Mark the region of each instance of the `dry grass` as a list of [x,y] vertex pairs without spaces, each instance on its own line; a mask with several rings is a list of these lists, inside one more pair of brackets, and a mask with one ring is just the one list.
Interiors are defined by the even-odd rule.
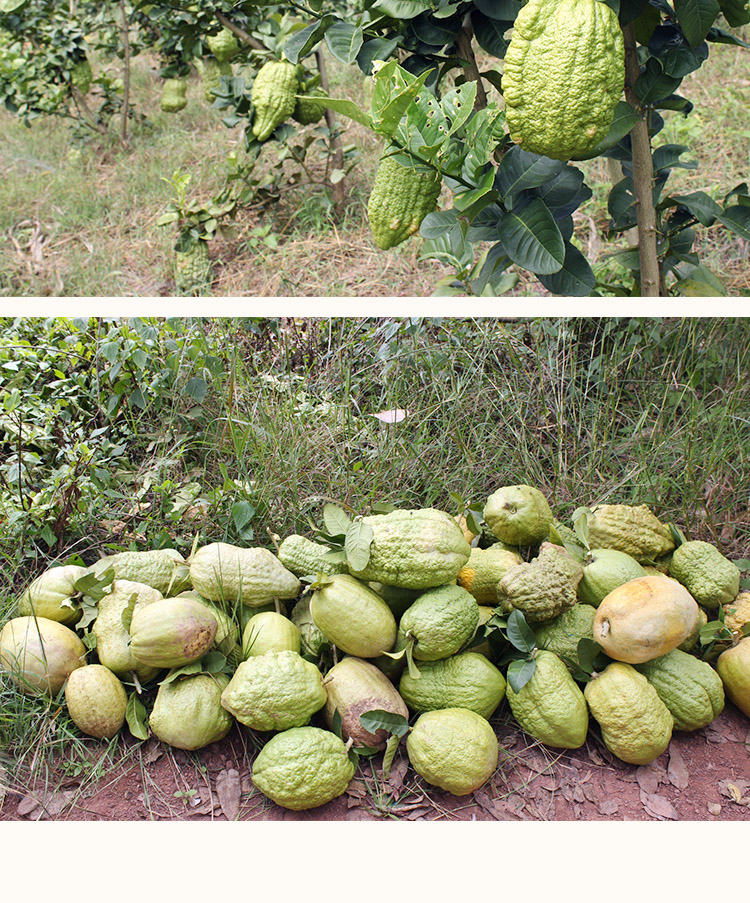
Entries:
[[[205,201],[223,186],[229,153],[243,154],[240,129],[227,130],[202,100],[197,82],[191,86],[189,106],[178,117],[158,113],[159,82],[147,57],[135,59],[134,88],[137,106],[153,119],[133,132],[131,148],[123,151],[116,143],[92,145],[78,162],[70,161],[68,127],[57,121],[37,121],[30,131],[4,111],[0,113],[4,141],[0,150],[0,296],[165,296],[173,294],[172,231],[155,226],[171,197],[171,187],[165,182],[177,168],[192,174],[191,194]],[[422,242],[417,238],[386,254],[374,248],[364,212],[380,148],[380,140],[358,124],[345,122],[344,142],[357,146],[360,161],[348,180],[349,200],[342,218],[333,219],[325,193],[310,184],[283,191],[276,204],[240,211],[236,240],[214,242],[211,249],[215,270],[213,296],[294,297],[337,296],[378,297],[429,295],[448,270],[437,262],[419,260]],[[668,187],[673,192],[704,189],[717,199],[750,175],[750,129],[743,126],[750,97],[746,50],[712,44],[710,61],[684,81],[682,92],[697,104],[690,118],[671,113],[657,143],[684,143],[693,150],[685,157],[699,160],[698,170],[674,170]],[[731,295],[750,294],[749,244],[720,228],[698,231],[697,244],[704,262],[720,276]],[[590,260],[601,262],[615,248],[606,241],[608,176],[605,160],[582,164],[595,195],[576,215],[576,238]],[[369,85],[365,78],[352,78],[352,69],[331,63],[332,93],[367,106]],[[547,295],[531,275],[523,273],[513,295]],[[259,166],[268,173],[275,164],[275,146],[270,145]]]

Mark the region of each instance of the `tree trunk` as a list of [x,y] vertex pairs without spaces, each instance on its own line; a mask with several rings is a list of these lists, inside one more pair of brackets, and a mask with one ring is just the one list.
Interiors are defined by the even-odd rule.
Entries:
[[631,131],[634,191],[637,210],[638,240],[640,263],[640,283],[641,295],[645,297],[658,297],[660,293],[660,270],[657,249],[656,213],[653,201],[653,165],[647,119],[635,92],[635,84],[640,74],[640,65],[638,60],[634,28],[632,23],[624,28],[625,52],[625,97],[629,104],[641,112],[641,118]]
[[467,21],[459,31],[456,37],[456,45],[459,58],[467,65],[463,68],[465,79],[476,82],[477,90],[474,105],[475,110],[484,109],[487,105],[487,99],[478,68],[472,45],[472,38],[473,34],[467,16]]
[[[337,127],[334,114],[330,108],[326,108],[325,117],[327,126],[331,133],[330,146],[333,158],[333,168],[343,171],[344,167],[344,160],[343,147],[340,136],[336,133]],[[346,197],[346,192],[343,178],[335,183],[331,183],[332,191],[332,198],[336,214],[340,215],[343,211],[343,207]],[[321,81],[321,89],[329,96],[329,86],[326,66],[322,50],[318,48],[315,52],[317,66]]]

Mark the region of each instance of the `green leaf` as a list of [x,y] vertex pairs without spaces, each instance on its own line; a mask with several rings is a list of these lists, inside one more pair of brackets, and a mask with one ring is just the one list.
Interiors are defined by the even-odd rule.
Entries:
[[333,711],[332,722],[332,731],[338,738],[343,740],[343,735],[342,718],[341,714],[337,708]]
[[574,531],[586,549],[590,549],[589,541],[588,520],[593,513],[590,508],[584,507],[579,507],[573,513],[571,522],[572,522]]
[[407,663],[407,670],[409,675],[413,680],[417,680],[421,679],[421,674],[414,660],[413,654],[414,638],[409,634],[407,634],[405,652]]
[[676,15],[684,35],[692,48],[697,47],[706,37],[720,11],[720,6],[717,0],[674,0],[674,7]]
[[387,739],[386,746],[384,753],[382,766],[384,778],[387,780],[397,750],[401,739],[399,735],[393,734]]
[[458,214],[456,210],[450,209],[451,210],[440,211],[427,214],[422,223],[420,230],[420,235],[427,239],[437,239],[454,229],[458,222]]
[[323,512],[323,519],[325,528],[329,535],[334,536],[340,535],[345,536],[352,522],[348,515],[340,508],[330,503],[325,505]]
[[211,650],[203,656],[200,662],[202,669],[205,673],[214,674],[224,672],[227,666],[227,657],[218,650]]
[[363,33],[361,28],[343,21],[335,21],[327,31],[325,35],[326,43],[331,53],[336,59],[345,64],[353,64],[357,58],[363,43]]
[[685,206],[694,217],[704,226],[711,226],[722,213],[721,206],[703,191],[696,191],[688,195],[674,195],[669,199],[681,205]]
[[196,661],[186,665],[171,669],[162,681],[159,682],[159,685],[165,684],[169,684],[180,678],[195,675],[201,673],[202,669],[200,661]]
[[750,241],[750,207],[738,204],[738,205],[727,207],[719,218],[724,226],[734,232],[746,241]]
[[737,27],[750,23],[750,3],[746,0],[718,0],[721,10],[730,26]]
[[348,563],[354,571],[361,571],[366,568],[370,557],[370,549],[374,534],[372,528],[361,520],[355,520],[349,527],[346,533],[344,545]]
[[131,734],[136,738],[142,740],[148,739],[148,721],[147,710],[138,697],[138,695],[134,690],[129,696],[126,708],[126,721]]
[[704,265],[700,264],[691,268],[689,273],[675,283],[674,288],[682,295],[688,297],[722,297],[727,295],[726,288],[719,278]]
[[596,278],[587,260],[580,250],[570,243],[565,242],[565,259],[562,268],[557,272],[549,275],[537,274],[537,278],[546,289],[556,295],[581,297],[590,295],[596,284]]
[[533,659],[520,659],[511,662],[508,667],[507,676],[507,680],[514,692],[518,693],[533,676],[537,662]]
[[374,709],[362,713],[359,718],[361,726],[368,732],[374,734],[379,730],[385,730],[390,734],[398,737],[402,737],[407,733],[409,728],[408,719],[403,715],[380,709]]
[[619,101],[616,106],[613,121],[607,134],[592,152],[583,159],[590,159],[601,155],[614,147],[627,135],[641,118],[638,112],[625,101]]
[[284,54],[289,61],[296,64],[310,52],[323,38],[327,30],[337,19],[331,15],[326,15],[319,20],[306,27],[292,34],[285,42],[283,46]]
[[362,125],[371,130],[375,129],[370,115],[359,107],[354,102],[347,100],[342,100],[325,97],[316,97],[316,101],[322,102],[325,106]]
[[135,604],[139,594],[136,592],[131,594],[127,604],[121,615],[121,624],[129,633],[132,620]]
[[498,229],[499,236],[506,254],[518,265],[536,274],[551,274],[560,270],[565,260],[565,243],[559,228],[547,206],[539,199],[534,199],[519,212],[509,212],[501,219]]
[[515,609],[508,615],[507,622],[506,633],[509,641],[515,648],[524,653],[531,653],[536,647],[536,637],[533,630],[528,624],[522,611]]
[[405,20],[412,19],[431,8],[432,4],[427,0],[380,0],[372,7],[374,11],[382,13],[391,18],[398,20]]
[[578,641],[577,649],[578,663],[583,671],[590,674],[595,670],[595,662],[597,658],[602,652],[602,647],[591,638],[585,637]]
[[638,78],[635,88],[637,97],[644,105],[653,104],[674,93],[681,82],[681,78],[675,78],[664,73],[661,63],[655,57],[650,57],[647,61],[645,70]]

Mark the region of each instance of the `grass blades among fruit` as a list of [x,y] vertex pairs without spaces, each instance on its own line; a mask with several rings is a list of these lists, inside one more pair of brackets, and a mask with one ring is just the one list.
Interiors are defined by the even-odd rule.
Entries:
[[180,319],[3,319],[0,493],[0,819],[283,820],[750,820],[745,741],[750,731],[750,533],[748,513],[748,321],[741,319]]

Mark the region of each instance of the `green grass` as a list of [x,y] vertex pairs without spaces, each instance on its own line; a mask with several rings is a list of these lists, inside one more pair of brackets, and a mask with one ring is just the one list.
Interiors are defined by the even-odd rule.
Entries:
[[[219,113],[205,105],[197,78],[192,78],[187,109],[177,115],[163,114],[158,108],[159,82],[147,57],[134,58],[133,95],[136,108],[147,115],[147,121],[133,127],[130,146],[123,150],[114,133],[85,147],[79,159],[69,158],[70,134],[65,121],[37,120],[29,130],[4,111],[0,113],[4,139],[0,155],[0,296],[158,296],[173,294],[172,231],[155,225],[172,196],[167,180],[177,168],[192,174],[191,194],[206,202],[224,184],[229,153],[243,157],[241,132],[222,126]],[[287,161],[281,195],[266,209],[257,204],[243,209],[237,217],[237,238],[211,242],[214,276],[211,294],[218,296],[425,296],[448,271],[436,262],[418,260],[422,242],[417,238],[385,254],[374,247],[365,218],[366,203],[382,145],[378,137],[347,119],[343,142],[356,145],[360,161],[347,179],[348,205],[338,220],[333,217],[327,191],[304,178],[296,187],[288,181],[297,168]],[[654,144],[685,143],[692,149],[685,158],[698,160],[698,170],[674,170],[669,183],[670,191],[705,190],[717,199],[747,177],[750,164],[750,130],[743,125],[750,100],[746,50],[712,43],[710,60],[685,80],[682,92],[697,104],[690,117],[665,112],[666,126]],[[618,265],[605,260],[612,248],[605,238],[610,177],[604,160],[582,164],[595,195],[576,215],[576,234],[580,245],[603,272],[617,273]],[[750,292],[746,242],[720,229],[700,230],[697,241],[706,264],[724,280],[731,296]],[[329,59],[331,94],[368,106],[371,84],[354,70]],[[534,278],[524,273],[514,295],[547,294]],[[259,170],[269,175],[275,164],[275,142],[264,153]],[[317,181],[322,177],[322,160],[311,159],[311,173]]]

